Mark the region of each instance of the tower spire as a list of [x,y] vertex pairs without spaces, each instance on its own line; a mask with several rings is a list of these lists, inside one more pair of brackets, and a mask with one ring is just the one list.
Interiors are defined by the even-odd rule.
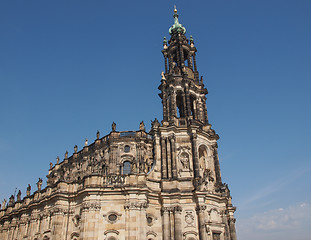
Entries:
[[180,33],[185,34],[186,32],[186,28],[182,26],[183,25],[179,23],[178,16],[179,16],[177,12],[176,5],[174,5],[174,16],[173,14],[174,19],[174,23],[169,29],[170,36],[171,35],[175,33]]

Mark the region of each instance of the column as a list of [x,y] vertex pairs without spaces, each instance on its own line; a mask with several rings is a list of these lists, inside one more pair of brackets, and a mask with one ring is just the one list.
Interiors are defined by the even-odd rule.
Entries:
[[196,209],[198,217],[199,233],[200,238],[198,239],[202,240],[206,240],[207,239],[205,223],[204,213],[206,209],[206,206],[204,205],[200,205],[202,206],[197,206]]
[[194,52],[193,57],[194,71],[197,72],[197,68],[196,61],[195,54]]
[[204,119],[205,123],[208,123],[208,121],[207,109],[206,104],[206,99],[204,99],[203,104],[203,111]]
[[231,217],[232,218],[229,218],[230,235],[230,240],[237,240],[235,225],[236,219]]
[[53,239],[63,239],[63,227],[64,217],[64,213],[63,209],[57,207],[53,209],[53,222],[51,232],[52,237],[53,235]]
[[174,209],[174,230],[175,240],[182,240],[182,235],[183,235],[181,219],[182,208],[180,206],[176,206]]
[[172,175],[173,179],[177,179],[177,168],[176,155],[175,136],[171,136],[170,139],[171,144],[171,148],[172,164]]
[[186,116],[189,116],[187,117],[191,116],[191,110],[190,97],[189,88],[187,85],[185,88],[186,105],[187,112]]
[[183,112],[184,116],[185,116],[189,115],[187,114],[186,99],[185,92],[182,93],[183,107]]
[[190,57],[192,57],[189,53],[188,62],[188,67],[192,69],[193,70],[192,58]]
[[166,155],[166,145],[165,141],[166,142],[164,137],[161,137],[161,146],[162,160],[161,158],[162,162],[162,178],[167,178],[167,170]]
[[165,91],[162,91],[163,95],[162,97],[163,99],[162,98],[163,112],[163,120],[166,121],[168,120],[167,107],[167,95]]
[[168,172],[167,176],[168,174],[168,179],[171,179],[172,177],[172,167],[171,154],[170,149],[171,151],[170,141],[168,137],[166,140],[167,159],[167,166]]
[[176,92],[173,90],[171,94],[172,109],[171,110],[173,116],[177,117],[177,112],[176,97]]
[[162,208],[163,222],[163,228],[162,226],[163,232],[163,240],[172,240],[171,238],[170,225],[169,212],[169,208],[165,207]]
[[198,157],[197,144],[197,135],[196,133],[192,133],[191,138],[192,144],[193,160],[194,173],[194,177],[197,178],[200,176],[199,167]]
[[218,154],[217,145],[216,143],[213,147],[214,152],[213,154],[215,171],[216,182],[218,183],[222,183],[220,169],[219,159]]

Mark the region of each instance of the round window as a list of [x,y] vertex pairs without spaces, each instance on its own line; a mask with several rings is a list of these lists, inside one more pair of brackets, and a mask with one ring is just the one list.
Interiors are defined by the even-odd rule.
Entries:
[[108,216],[108,220],[112,222],[115,222],[117,219],[117,215],[115,214],[111,214]]
[[152,217],[147,217],[147,223],[150,224],[151,224],[153,220]]
[[124,152],[126,152],[126,153],[130,151],[130,146],[126,145],[124,148]]

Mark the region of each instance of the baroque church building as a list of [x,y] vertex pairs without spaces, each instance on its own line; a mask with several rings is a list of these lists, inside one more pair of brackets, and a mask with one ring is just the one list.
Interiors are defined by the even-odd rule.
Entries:
[[228,185],[222,182],[217,147],[218,136],[212,128],[208,120],[206,101],[207,91],[197,69],[195,48],[193,38],[188,39],[185,35],[186,30],[179,22],[176,8],[174,14],[174,23],[169,30],[170,39],[163,42],[164,70],[159,88],[163,107],[163,119],[160,123],[156,118],[152,123],[151,131],[146,133],[144,123],[140,124],[139,131],[116,131],[116,123],[112,123],[112,131],[102,138],[97,131],[97,139],[91,145],[86,141],[83,149],[79,151],[75,145],[73,155],[69,157],[67,151],[62,161],[58,158],[55,166],[51,163],[47,178],[47,185],[43,190],[41,187],[43,179],[39,179],[36,190],[32,192],[29,184],[25,197],[21,199],[21,192],[10,197],[9,201],[3,200],[0,212],[0,240],[9,240],[135,240],[236,240],[235,220],[234,213],[236,208],[232,204]]

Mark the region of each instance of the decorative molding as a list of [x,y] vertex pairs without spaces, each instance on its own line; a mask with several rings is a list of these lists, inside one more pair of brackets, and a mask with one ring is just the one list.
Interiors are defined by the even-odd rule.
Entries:
[[195,210],[200,213],[204,212],[206,209],[207,208],[206,205],[199,205],[201,206],[196,206]]
[[84,202],[82,205],[81,209],[83,210],[81,211],[96,211],[101,209],[101,205],[100,202]]

